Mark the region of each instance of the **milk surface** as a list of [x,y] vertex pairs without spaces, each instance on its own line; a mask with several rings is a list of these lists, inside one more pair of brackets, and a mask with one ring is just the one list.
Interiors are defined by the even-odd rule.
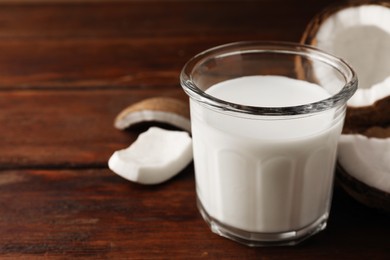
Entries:
[[[287,119],[266,117],[238,116],[207,108],[192,100],[190,101],[197,194],[203,207],[211,217],[226,225],[250,232],[286,232],[303,228],[328,215],[330,202],[337,142],[342,126],[342,117],[334,118],[334,110]],[[276,107],[301,105],[325,99],[330,95],[319,86],[302,81],[279,76],[248,76],[218,83],[207,90],[206,93],[224,100],[244,105]]]

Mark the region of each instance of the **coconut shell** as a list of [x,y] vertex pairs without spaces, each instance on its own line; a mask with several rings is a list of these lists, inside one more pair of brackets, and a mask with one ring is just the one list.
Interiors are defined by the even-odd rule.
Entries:
[[[190,132],[190,112],[188,103],[178,99],[167,97],[152,97],[154,98],[149,98],[130,105],[121,111],[116,117],[114,122],[114,126],[119,129],[123,130],[137,124],[148,122],[157,122],[170,125]],[[160,114],[164,114],[164,117]]]
[[181,100],[173,98],[167,97],[155,97],[142,100],[128,107],[122,111],[117,117],[119,119],[127,114],[137,111],[143,110],[162,111],[167,112],[174,113],[189,119],[190,115],[189,108],[187,103]]

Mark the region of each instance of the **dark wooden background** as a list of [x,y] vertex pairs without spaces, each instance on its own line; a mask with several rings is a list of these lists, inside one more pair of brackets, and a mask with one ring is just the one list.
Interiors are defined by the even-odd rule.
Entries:
[[192,163],[178,176],[162,185],[144,186],[128,182],[112,173],[107,167],[107,161],[113,151],[126,147],[137,137],[141,130],[120,132],[113,127],[113,121],[117,113],[126,106],[142,99],[155,96],[171,96],[187,99],[179,84],[180,69],[188,59],[204,49],[228,42],[247,40],[273,40],[298,41],[311,17],[337,0],[292,0],[224,1],[135,0],[123,1],[0,0],[0,258],[23,259],[45,258],[68,259],[79,258],[104,259],[290,259],[390,259],[390,233],[389,216],[358,204],[336,186],[330,221],[327,229],[301,245],[294,247],[249,248],[213,234],[201,218],[195,204],[194,172]]

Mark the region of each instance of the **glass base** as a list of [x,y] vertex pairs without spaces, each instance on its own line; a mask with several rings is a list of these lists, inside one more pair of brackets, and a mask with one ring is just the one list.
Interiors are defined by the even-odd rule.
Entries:
[[203,218],[210,227],[212,232],[232,240],[251,247],[270,246],[292,246],[297,244],[319,232],[325,229],[327,224],[328,214],[324,215],[316,221],[309,225],[301,229],[292,231],[284,232],[266,233],[254,232],[250,232],[235,228],[228,225],[222,223],[212,217],[207,213],[199,199],[197,199],[198,208]]

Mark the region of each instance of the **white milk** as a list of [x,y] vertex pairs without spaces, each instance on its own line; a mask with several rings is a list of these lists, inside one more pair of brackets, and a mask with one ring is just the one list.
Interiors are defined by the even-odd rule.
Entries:
[[[262,120],[245,117],[239,117],[209,109],[191,100],[191,115],[197,192],[198,198],[209,216],[226,225],[250,232],[284,232],[301,229],[328,215],[332,186],[337,140],[342,128],[342,116],[334,120],[334,110],[295,119],[273,120]],[[302,81],[279,76],[250,76],[227,81],[216,84],[205,92],[223,100],[246,105],[259,106],[293,106],[322,100],[330,96],[321,87]]]

